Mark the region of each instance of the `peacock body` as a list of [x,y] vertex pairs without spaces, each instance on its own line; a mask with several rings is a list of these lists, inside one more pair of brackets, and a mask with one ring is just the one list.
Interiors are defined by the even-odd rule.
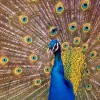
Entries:
[[54,57],[47,57],[48,45],[50,41],[56,39],[60,42],[61,46],[61,56],[64,67],[64,75],[65,79],[70,81],[73,85],[74,93],[77,100],[100,100],[100,0],[0,0],[0,100],[47,100],[49,94],[50,80],[52,71],[52,67],[54,64]]
[[50,90],[49,88],[49,100],[75,100],[75,97],[72,84],[68,79],[65,79],[64,74],[64,68],[63,63],[61,57],[61,48],[59,42],[56,40],[52,40],[49,45],[49,49],[55,56],[54,63],[51,73]]

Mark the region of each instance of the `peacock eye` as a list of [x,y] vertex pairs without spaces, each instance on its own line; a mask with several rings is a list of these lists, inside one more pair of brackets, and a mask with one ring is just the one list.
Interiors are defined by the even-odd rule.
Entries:
[[40,83],[40,80],[37,80],[37,83]]
[[6,62],[7,62],[7,58],[4,58],[3,61]]
[[20,15],[19,18],[21,23],[24,24],[28,23],[28,16],[24,15]]
[[57,33],[57,28],[55,26],[51,26],[53,27],[50,27],[49,32],[50,36],[52,37],[56,36],[58,32]]
[[88,30],[88,26],[84,27],[84,30],[87,31]]
[[27,41],[27,42],[31,42],[32,40],[32,38],[28,38]]
[[82,8],[85,9],[89,6],[87,5],[89,4],[85,3],[83,5],[82,3]]
[[35,86],[39,86],[41,83],[41,79],[35,79],[33,82]]
[[49,74],[51,70],[51,68],[49,67],[45,67],[44,69],[44,73]]
[[63,42],[65,43],[62,43],[61,47],[62,45],[62,49],[66,50],[69,46],[69,43],[67,42]]
[[32,56],[34,57],[31,59],[36,60],[36,56]]
[[88,10],[90,6],[90,1],[88,0],[82,0],[81,5],[81,9],[84,11]]
[[8,63],[8,61],[9,61],[7,57],[1,57],[0,61],[2,65],[4,65]]
[[22,72],[22,68],[20,67],[16,67],[14,70],[14,74],[16,75],[20,75]]
[[27,35],[23,38],[25,43],[27,44],[31,44],[32,42],[32,37]]
[[55,29],[52,29],[51,34],[54,35],[57,33],[57,28],[53,28]]
[[97,54],[97,52],[96,51],[92,51],[91,53],[90,51],[90,58],[95,58]]
[[64,47],[65,49],[67,45],[65,43]]
[[58,2],[55,6],[55,10],[57,14],[62,14],[64,11],[64,6],[62,2]]
[[20,74],[22,71],[21,67],[20,69],[19,67],[16,71],[18,71],[16,72]]
[[58,12],[61,12],[63,9],[63,7],[58,7]]
[[86,33],[90,31],[91,24],[89,23],[85,23],[83,26],[83,32]]
[[24,17],[23,20],[23,22],[27,22],[27,17]]
[[100,70],[100,65],[99,66],[98,64],[97,69]]
[[82,50],[85,51],[88,49],[88,44],[83,44],[82,46]]
[[73,41],[73,43],[77,45],[80,44],[81,39],[79,38],[81,37],[75,37]]
[[18,68],[18,72],[21,72],[20,68],[19,70]]
[[68,26],[70,31],[73,32],[77,29],[77,23],[76,22],[72,22],[71,24],[70,22]]
[[71,29],[74,30],[75,28],[75,26],[71,26]]
[[86,84],[86,90],[91,90],[92,89],[92,85],[90,84]]
[[75,31],[76,27],[74,26],[70,26],[70,31]]
[[38,59],[37,55],[33,54],[29,56],[29,60],[32,62],[36,62]]
[[83,46],[84,50],[86,47],[87,46]]
[[90,75],[90,70],[88,69],[85,70],[86,74],[85,72],[86,75]]

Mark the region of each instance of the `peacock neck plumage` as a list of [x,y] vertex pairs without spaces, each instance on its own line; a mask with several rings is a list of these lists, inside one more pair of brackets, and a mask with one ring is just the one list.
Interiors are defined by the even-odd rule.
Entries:
[[64,68],[62,63],[61,54],[61,50],[59,50],[59,51],[55,53],[54,65],[52,70],[52,74],[56,72],[57,76],[56,74],[57,78],[58,76],[57,75],[62,75],[60,76],[64,77]]
[[69,87],[71,86],[69,82],[70,81],[65,80],[64,75],[64,69],[61,57],[61,52],[59,49],[59,51],[55,53],[55,56],[54,65],[52,69],[51,76],[50,88],[49,95],[49,100],[74,100],[73,88],[72,90],[73,87]]

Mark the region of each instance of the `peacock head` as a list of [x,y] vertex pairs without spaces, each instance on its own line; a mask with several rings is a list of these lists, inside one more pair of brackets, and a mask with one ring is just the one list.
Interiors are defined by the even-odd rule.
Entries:
[[49,51],[53,53],[53,54],[57,54],[55,53],[60,52],[61,48],[60,47],[60,43],[56,40],[52,40],[49,45]]

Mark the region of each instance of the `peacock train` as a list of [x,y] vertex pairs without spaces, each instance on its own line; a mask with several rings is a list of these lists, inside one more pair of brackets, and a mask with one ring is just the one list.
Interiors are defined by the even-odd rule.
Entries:
[[[65,100],[68,96],[69,100],[100,100],[100,0],[0,0],[0,100],[59,100]],[[47,55],[50,48],[55,55],[49,56]],[[66,88],[65,83],[70,88],[64,89]],[[53,86],[58,90],[53,90]],[[59,71],[60,75],[56,72]],[[56,63],[57,59],[59,61]],[[58,59],[60,56],[60,60]],[[63,85],[63,81],[65,82]],[[71,97],[75,99],[71,99]],[[63,91],[61,92],[58,91]]]

